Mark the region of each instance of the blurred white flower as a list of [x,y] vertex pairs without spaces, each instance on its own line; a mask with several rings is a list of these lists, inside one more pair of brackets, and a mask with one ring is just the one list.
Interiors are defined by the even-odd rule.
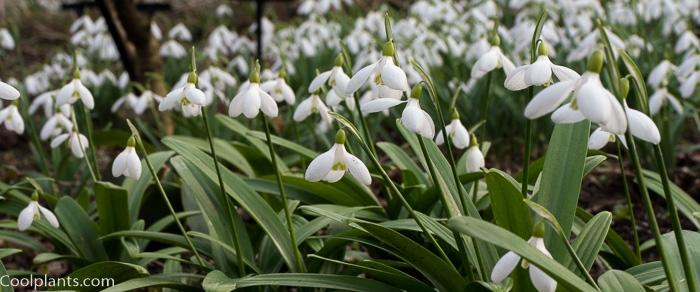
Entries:
[[19,98],[20,96],[20,92],[12,86],[4,82],[0,81],[0,99],[9,100],[15,100]]
[[196,73],[191,72],[189,76],[187,84],[181,87],[173,89],[159,104],[159,111],[167,111],[179,106],[182,112],[184,117],[192,117],[197,116],[201,113],[201,108],[205,103],[205,94],[195,86],[197,79]]
[[649,109],[651,115],[656,115],[660,110],[662,106],[668,102],[672,107],[678,114],[683,114],[683,108],[679,100],[674,96],[665,88],[659,88],[650,96],[649,101]]
[[160,54],[162,57],[181,58],[186,56],[187,54],[186,49],[180,43],[175,40],[169,40],[167,41],[161,45],[160,50]]
[[151,21],[150,26],[150,31],[153,38],[157,40],[161,40],[162,38],[162,32],[160,28],[156,22],[155,21]]
[[169,38],[172,39],[180,41],[191,41],[192,37],[191,33],[187,27],[182,23],[178,23],[178,24],[171,28],[171,29],[168,34]]
[[672,64],[669,60],[662,60],[649,74],[647,80],[648,85],[653,88],[657,88],[661,86],[667,79],[670,74],[676,70],[676,66]]
[[94,109],[94,99],[92,94],[87,88],[81,81],[80,77],[80,73],[78,69],[76,69],[72,80],[70,81],[59,90],[56,97],[56,104],[60,106],[64,104],[74,104],[77,100],[81,100],[84,106],[89,109]]
[[7,50],[11,50],[15,48],[15,42],[11,34],[6,28],[2,28],[1,30],[0,28],[0,47],[1,47]]
[[73,128],[73,124],[69,118],[71,111],[70,105],[66,104],[67,105],[60,106],[56,112],[49,116],[46,122],[43,126],[40,132],[40,138],[44,141],[61,134],[65,131],[69,131]]
[[18,110],[17,106],[15,104],[11,104],[0,111],[0,124],[4,124],[7,129],[14,132],[18,134],[23,134],[25,126],[23,119]]
[[266,92],[277,102],[285,102],[290,105],[294,105],[296,97],[294,92],[292,88],[288,85],[283,77],[277,77],[275,79],[263,82],[260,86],[261,89]]
[[494,34],[489,41],[491,45],[487,52],[480,56],[477,61],[472,67],[471,74],[471,78],[478,79],[490,72],[496,69],[503,68],[503,69],[507,77],[515,69],[515,65],[503,54],[499,46],[500,44],[500,37],[496,34]]
[[366,66],[355,73],[349,80],[345,89],[345,94],[351,94],[355,92],[366,83],[374,73],[374,82],[385,85],[392,89],[400,91],[406,91],[410,90],[407,79],[406,73],[399,67],[395,65],[393,57],[394,53],[394,45],[391,40],[384,45],[383,55],[378,61]]
[[342,129],[337,132],[334,145],[327,151],[317,156],[309,165],[305,173],[305,180],[315,182],[323,180],[331,183],[339,181],[349,169],[350,174],[358,181],[363,184],[367,185],[371,185],[371,176],[365,164],[357,157],[347,152],[344,145],[346,138],[345,133]]
[[135,148],[135,140],[133,136],[129,138],[126,148],[114,159],[112,166],[112,173],[114,177],[125,176],[134,179],[139,179],[141,175],[142,169],[141,162],[136,152]]
[[77,158],[84,158],[84,151],[89,147],[87,138],[83,135],[74,131],[76,130],[72,128],[71,132],[67,133],[61,134],[53,138],[50,144],[51,148],[55,148],[66,142],[68,143],[71,151],[73,155]]
[[312,114],[319,114],[323,123],[327,124],[331,124],[333,120],[329,114],[329,109],[317,94],[312,94],[312,95],[300,103],[296,108],[294,112],[293,117],[294,121],[299,122],[303,121],[307,118]]

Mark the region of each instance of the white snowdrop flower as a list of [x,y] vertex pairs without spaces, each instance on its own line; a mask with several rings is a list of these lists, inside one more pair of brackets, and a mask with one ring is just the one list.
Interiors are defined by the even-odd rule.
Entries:
[[20,96],[20,92],[12,86],[4,82],[0,81],[0,99],[9,100],[15,100],[19,98]]
[[319,114],[322,121],[326,124],[331,124],[333,120],[329,114],[329,110],[318,94],[312,94],[312,95],[300,103],[296,108],[294,112],[293,117],[294,121],[299,122],[304,120],[313,114]]
[[496,69],[503,68],[503,69],[507,77],[515,69],[515,65],[503,54],[499,46],[500,44],[500,37],[496,34],[494,34],[489,41],[491,45],[487,52],[480,56],[477,61],[472,67],[471,74],[471,78],[478,79],[490,72]]
[[40,132],[40,136],[41,140],[45,141],[62,133],[65,131],[69,131],[73,128],[73,124],[68,117],[71,113],[70,105],[63,105],[52,115],[50,117],[43,126]]
[[13,103],[1,110],[0,111],[0,124],[4,124],[7,129],[14,132],[18,134],[23,134],[25,126],[23,119],[19,112],[18,107],[17,109],[16,103]]
[[162,31],[158,25],[155,21],[152,21],[150,24],[150,32],[154,39],[159,40],[163,39],[162,38]]
[[135,147],[135,137],[130,137],[124,150],[117,156],[113,162],[112,167],[112,173],[114,177],[125,176],[134,179],[140,179],[142,169],[141,162],[136,152]]
[[201,113],[201,108],[205,103],[205,93],[196,87],[197,75],[194,71],[189,73],[187,84],[181,87],[173,89],[159,104],[159,111],[167,111],[179,106],[182,112],[184,117],[192,117],[197,116]]
[[407,129],[428,139],[433,139],[435,136],[435,126],[431,117],[428,113],[421,109],[419,99],[422,95],[422,88],[420,84],[413,87],[411,95],[402,113],[400,120],[403,126],[407,128]]
[[167,41],[161,45],[160,50],[159,52],[162,57],[181,58],[186,56],[187,54],[186,49],[180,43],[175,40],[169,40]]
[[23,210],[19,213],[17,221],[17,226],[20,231],[24,231],[28,229],[31,225],[33,221],[40,219],[42,215],[48,221],[50,225],[58,229],[60,225],[57,218],[52,211],[42,206],[38,202],[38,194],[34,193],[32,200]]
[[[469,146],[470,140],[470,136],[468,131],[461,121],[460,121],[458,112],[455,109],[452,114],[452,121],[447,125],[444,128],[453,146],[459,149],[464,149]],[[437,135],[435,139],[436,144],[440,145],[444,144],[444,136],[442,130],[440,130]]]
[[15,48],[15,42],[11,34],[6,28],[2,28],[1,30],[0,28],[0,47],[1,47],[7,50],[11,50]]
[[49,91],[41,94],[34,99],[30,105],[28,109],[28,114],[34,114],[39,108],[39,107],[43,108],[44,114],[46,117],[51,116],[54,110],[54,100],[57,90]]
[[700,55],[691,55],[686,57],[677,68],[676,73],[677,77],[681,80],[683,80],[687,78],[697,69],[700,64]]
[[681,95],[682,97],[686,98],[690,97],[694,93],[697,86],[700,81],[700,71],[696,71],[696,72],[691,73],[686,79],[681,81],[681,85],[680,89]]
[[90,109],[94,109],[94,99],[92,94],[85,85],[81,82],[79,69],[75,69],[73,76],[73,79],[70,81],[59,90],[56,97],[56,104],[60,106],[64,104],[73,104],[77,101],[80,100],[86,108]]
[[661,139],[660,133],[656,125],[653,120],[643,113],[637,110],[629,108],[625,104],[630,134],[644,141],[654,144],[658,144]]
[[674,53],[681,53],[691,48],[700,48],[700,41],[693,31],[687,29],[678,39],[674,47]]
[[280,76],[274,79],[267,81],[263,82],[260,86],[261,89],[266,92],[277,102],[285,102],[290,105],[294,105],[296,98],[294,91],[286,82],[285,79],[286,74],[280,74]]
[[599,150],[603,148],[606,144],[610,142],[615,142],[618,138],[625,148],[627,147],[626,140],[624,135],[618,135],[608,132],[603,129],[599,127],[595,130],[593,132],[590,136],[588,143],[588,149],[595,150]]
[[242,114],[249,119],[255,118],[261,110],[264,115],[272,118],[278,116],[278,106],[274,99],[260,87],[260,73],[259,65],[255,65],[251,73],[248,82],[241,85],[238,92],[229,105],[228,115],[232,117],[237,117]]
[[133,92],[130,92],[125,95],[117,99],[113,104],[110,110],[113,113],[117,112],[122,106],[126,104],[126,105],[133,106],[138,98]]
[[336,133],[335,143],[328,151],[321,154],[314,159],[309,165],[305,173],[305,179],[312,182],[323,181],[333,183],[338,181],[344,176],[347,171],[358,181],[365,185],[371,185],[371,176],[365,164],[357,157],[347,152],[344,145],[346,140],[345,132],[341,129]]
[[187,27],[182,23],[179,23],[172,28],[171,29],[168,34],[169,38],[181,41],[191,41],[192,37],[191,33]]
[[[506,279],[521,262],[521,256],[512,251],[509,251],[502,257],[498,261],[494,267],[491,274],[491,280],[496,283],[500,283]],[[536,266],[528,261],[523,261],[522,266],[528,269],[531,282],[538,292],[555,292],[557,284],[556,281],[549,276]],[[552,258],[551,254],[546,248],[543,237],[544,235],[544,224],[540,222],[535,225],[532,236],[528,241],[528,243],[546,256]]]
[[378,84],[382,84],[392,89],[405,92],[410,90],[406,74],[402,69],[395,64],[393,56],[395,50],[393,41],[390,41],[385,44],[383,51],[383,56],[376,62],[366,66],[355,73],[349,80],[345,89],[345,94],[351,94],[355,92],[369,80],[370,76],[374,75],[374,82]]
[[160,103],[163,99],[163,97],[156,94],[150,90],[144,90],[140,96],[136,99],[134,104],[131,105],[136,115],[142,115],[148,107],[155,102]]
[[666,81],[668,77],[676,68],[676,66],[672,64],[669,60],[663,60],[651,71],[648,77],[647,82],[652,88],[656,88],[660,87],[662,83]]
[[339,54],[336,59],[335,64],[333,68],[318,75],[313,79],[309,86],[309,93],[317,92],[323,85],[327,84],[330,88],[326,97],[326,103],[332,107],[338,106],[341,102],[345,100],[349,108],[353,108],[354,104],[346,101],[348,98],[352,96],[352,94],[347,92],[346,88],[351,78],[345,74],[342,68],[344,62],[343,55]]
[[225,4],[220,4],[216,9],[216,15],[219,17],[229,17],[233,16],[233,9],[229,6]]
[[650,96],[649,101],[649,109],[651,115],[655,115],[660,112],[661,107],[668,102],[672,107],[678,114],[683,114],[683,108],[679,100],[674,96],[665,88],[659,88]]
[[581,76],[573,70],[563,66],[557,65],[552,63],[547,55],[547,50],[544,42],[540,42],[538,49],[539,55],[536,61],[531,64],[518,67],[511,72],[507,77],[504,83],[505,87],[510,90],[515,91],[521,90],[531,86],[540,86],[548,84],[552,81],[552,73],[561,81],[578,79]]
[[89,146],[87,138],[83,135],[75,131],[75,129],[72,129],[71,132],[61,134],[53,138],[50,144],[51,148],[55,148],[59,146],[65,142],[69,144],[70,149],[73,155],[77,158],[84,158],[84,153]]
[[603,126],[612,132],[618,134],[624,133],[627,127],[624,111],[618,101],[608,90],[603,87],[599,74],[603,61],[602,52],[596,51],[590,58],[587,71],[579,78],[572,80],[565,80],[556,83],[539,92],[528,104],[525,109],[524,114],[528,119],[536,119],[553,111],[558,107],[573,93],[573,97],[570,103],[565,105],[556,114],[552,115],[552,120],[556,123],[571,123],[580,121],[584,118]]
[[479,147],[477,139],[475,135],[471,133],[470,143],[470,147],[465,151],[466,159],[466,172],[469,173],[477,172],[481,171],[481,168],[485,167],[485,159],[483,154]]

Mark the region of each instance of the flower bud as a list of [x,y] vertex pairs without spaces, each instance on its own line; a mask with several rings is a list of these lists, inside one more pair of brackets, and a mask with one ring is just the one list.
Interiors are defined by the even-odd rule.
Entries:
[[475,146],[479,147],[478,146],[478,139],[477,139],[475,134],[472,133],[470,136],[470,147]]
[[420,99],[420,98],[422,95],[422,87],[419,83],[412,88],[410,97],[416,99]]
[[39,195],[38,191],[35,190],[32,194],[32,201],[38,201],[39,197]]
[[451,114],[451,119],[454,120],[459,120],[460,116],[456,108],[454,109],[453,110]]
[[256,60],[251,69],[250,76],[249,74],[249,79],[250,83],[260,83],[260,67],[259,62],[260,61]]
[[342,67],[344,64],[344,57],[342,53],[339,53],[335,60],[335,66]]
[[545,227],[543,222],[541,221],[539,221],[533,226],[532,237],[542,238],[544,237]]
[[391,56],[393,57],[395,53],[395,49],[394,45],[393,40],[388,40],[390,41],[386,42],[383,48],[383,56]]
[[188,76],[187,81],[187,82],[192,84],[196,84],[198,80],[198,76],[195,71],[191,71]]
[[629,79],[630,77],[629,75],[625,77],[620,79],[619,82],[620,87],[619,90],[620,97],[624,99],[625,98],[628,96],[630,87],[630,83]]
[[603,58],[604,58],[603,53],[601,50],[596,50],[589,58],[587,65],[587,71],[596,73],[600,73],[604,61]]
[[547,56],[548,54],[548,50],[546,45],[543,40],[540,40],[537,50],[539,56]]
[[490,37],[489,39],[489,43],[493,46],[500,46],[500,38],[498,34],[497,33],[493,33]]
[[346,138],[346,134],[344,130],[343,129],[339,129],[336,134],[335,139],[335,143],[337,144],[341,144],[341,145],[345,144]]
[[135,147],[136,143],[135,138],[136,137],[132,135],[128,140],[127,143],[127,147],[133,147],[131,148]]

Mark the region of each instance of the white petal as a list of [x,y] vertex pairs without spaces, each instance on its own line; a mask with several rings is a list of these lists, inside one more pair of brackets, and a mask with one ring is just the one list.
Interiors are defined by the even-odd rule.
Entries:
[[331,170],[322,180],[330,183],[334,183],[339,181],[344,175],[346,171],[344,170]]
[[500,283],[508,277],[516,267],[520,261],[521,257],[515,253],[511,251],[509,251],[502,257],[499,260],[495,265],[492,271],[491,276],[491,281],[495,283]]
[[596,123],[603,124],[607,121],[611,114],[611,106],[607,96],[610,93],[598,82],[590,81],[585,83],[577,89],[576,96],[577,105],[579,109],[586,118]]
[[228,114],[231,117],[237,117],[242,113],[243,109],[243,104],[242,106],[243,101],[242,92],[234,97],[229,105]]
[[309,93],[314,93],[317,91],[326,83],[332,72],[332,70],[328,70],[316,76],[311,82],[308,89]]
[[256,117],[260,110],[261,104],[261,98],[259,92],[255,86],[250,86],[246,92],[242,97],[242,105],[243,113],[247,118],[251,119]]
[[6,83],[0,81],[0,99],[11,100],[15,100],[19,98],[20,96],[20,92],[16,89],[10,85]]
[[366,185],[371,185],[371,176],[365,164],[358,158],[348,153],[346,154],[347,166],[352,176],[360,182]]
[[453,136],[451,137],[451,141],[454,146],[459,149],[464,149],[469,146],[470,139],[469,137],[469,133],[465,126],[460,122],[459,123],[455,123],[453,131]]
[[[443,132],[443,130],[440,130],[436,136],[435,138],[435,142],[437,145],[441,145],[445,143]],[[453,128],[452,122],[444,127],[444,129],[447,133],[447,135],[450,135],[452,132],[452,126]]]
[[472,146],[467,149],[466,156],[466,171],[469,173],[476,172],[480,171],[481,167],[485,167],[485,162],[483,154],[480,149],[476,146]]
[[259,92],[261,100],[261,109],[266,116],[271,117],[277,117],[278,113],[278,109],[277,104],[273,98],[267,93],[263,91],[259,90]]
[[[419,133],[423,131],[426,121],[424,117],[423,112],[418,106],[410,104],[407,105],[402,113],[401,120],[402,124],[409,130],[415,133]],[[430,139],[434,138],[431,135]]]
[[631,134],[640,139],[649,142],[653,144],[658,144],[661,138],[659,131],[653,120],[641,112],[633,109],[628,108],[627,113],[629,121],[629,129]]
[[579,122],[585,119],[585,118],[581,112],[572,108],[571,103],[567,103],[555,111],[551,116],[552,121],[558,124],[562,124],[575,123]]
[[406,74],[401,68],[393,64],[393,62],[389,62],[383,66],[381,74],[382,81],[390,88],[402,91],[406,91],[410,90],[407,79]]
[[361,106],[361,111],[365,114],[383,111],[407,101],[404,101],[392,98],[379,98],[374,100],[367,102]]
[[555,280],[550,277],[545,273],[533,264],[530,264],[529,269],[529,274],[533,285],[537,290],[539,292],[555,292],[557,284]]
[[552,64],[552,65],[551,69],[554,74],[560,81],[571,80],[576,80],[581,77],[580,76],[577,72],[567,67]]
[[52,226],[56,228],[58,228],[60,226],[58,220],[52,211],[44,207],[39,205],[38,207],[41,213],[50,224]]
[[28,229],[33,221],[35,213],[37,212],[37,209],[34,202],[32,202],[20,212],[17,220],[18,228],[21,231]]
[[493,70],[498,66],[499,62],[499,56],[494,51],[490,50],[486,54],[482,55],[472,67],[471,76],[474,79],[478,79],[482,77],[487,73]]
[[300,122],[306,119],[312,112],[311,113],[312,105],[312,101],[313,97],[309,97],[300,103],[295,110],[293,117],[294,121],[299,122]]
[[173,109],[180,101],[181,94],[183,89],[181,88],[177,88],[168,93],[164,99],[160,102],[159,107],[159,111],[164,111]]
[[627,129],[628,122],[625,115],[625,112],[621,105],[613,95],[608,92],[608,99],[610,103],[611,110],[611,114],[607,122],[602,125],[605,130],[614,134],[623,135]]
[[305,179],[308,181],[314,182],[322,180],[331,170],[333,166],[335,154],[335,145],[329,150],[321,154],[314,159],[309,165],[305,173]]
[[649,99],[649,106],[650,114],[652,115],[656,115],[660,110],[664,102],[665,94],[666,93],[662,90],[657,90]]
[[426,112],[422,110],[420,111],[422,112],[424,119],[424,123],[423,127],[419,133],[418,131],[419,134],[427,139],[433,139],[435,136],[435,126],[433,121],[430,115]]
[[528,87],[528,85],[525,81],[525,76],[528,71],[529,65],[525,65],[517,68],[512,71],[510,75],[508,75],[503,85],[508,89],[512,91],[516,91],[524,89]]
[[68,133],[64,133],[53,138],[50,144],[51,149],[52,148],[55,148],[62,144],[69,138],[70,134]]
[[346,94],[351,94],[358,90],[360,87],[366,83],[370,76],[375,70],[378,63],[373,63],[361,69],[352,76],[345,89]]
[[535,119],[545,115],[555,110],[570,94],[574,87],[575,81],[561,81],[550,86],[539,92],[528,104],[525,109],[524,114],[528,119]]
[[112,166],[112,175],[115,177],[123,176],[126,170],[127,166],[128,152],[125,150],[118,154],[117,156],[114,160]]
[[551,67],[551,63],[546,56],[540,56],[536,61],[528,67],[525,77],[527,78],[525,80],[528,85],[540,86],[551,80],[552,71]]
[[129,151],[127,158],[127,173],[124,175],[134,179],[139,179],[141,175],[142,169],[141,161],[136,153],[135,149],[131,148]]
[[56,104],[58,105],[69,104],[73,102],[73,99],[74,87],[72,82],[69,82],[61,88],[58,92],[56,96]]
[[77,82],[76,88],[83,104],[89,109],[93,109],[94,107],[94,99],[92,93],[81,83]]
[[677,113],[682,114],[683,112],[683,108],[681,104],[673,95],[669,94],[667,95],[667,99],[673,108]]
[[597,150],[599,150],[603,148],[610,140],[610,138],[611,134],[607,132],[600,128],[597,128],[591,135],[588,142],[588,149]]

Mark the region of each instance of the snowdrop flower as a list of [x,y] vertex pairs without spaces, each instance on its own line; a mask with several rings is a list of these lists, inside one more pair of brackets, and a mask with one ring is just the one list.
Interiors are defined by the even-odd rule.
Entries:
[[83,135],[76,132],[74,128],[68,133],[61,134],[53,138],[50,145],[53,149],[66,142],[69,144],[72,154],[77,158],[84,158],[84,153],[89,146],[87,138]]
[[12,86],[4,82],[0,81],[0,99],[9,100],[15,100],[19,98],[20,96],[20,92]]
[[71,113],[70,105],[67,104],[60,107],[46,122],[42,128],[40,132],[40,138],[44,141],[61,134],[64,131],[68,131],[73,128],[73,124],[68,118]]
[[615,97],[608,90],[604,88],[600,79],[599,73],[602,68],[603,58],[601,51],[596,51],[589,60],[587,72],[577,79],[560,81],[539,92],[528,104],[525,109],[524,114],[528,119],[536,119],[553,111],[573,93],[572,101],[559,108],[552,116],[552,120],[556,123],[572,123],[587,119],[604,127],[611,132],[617,134],[623,134],[626,130],[627,124],[622,107]]
[[658,89],[650,96],[649,101],[649,109],[651,115],[656,115],[660,110],[663,105],[667,102],[671,105],[674,110],[679,114],[683,114],[683,108],[679,100],[674,96],[664,87]]
[[187,84],[181,87],[173,89],[159,104],[159,111],[168,111],[179,105],[184,117],[192,117],[197,116],[201,113],[201,108],[205,103],[205,93],[196,87],[197,75],[194,71],[189,73]]
[[172,27],[168,34],[169,38],[181,41],[191,41],[192,37],[191,33],[185,25],[181,23],[176,24],[173,28]]
[[329,109],[321,99],[317,93],[315,93],[300,103],[295,110],[293,116],[294,121],[299,122],[303,121],[307,118],[312,114],[317,113],[320,115],[322,122],[328,125],[332,123],[332,119],[328,113]]
[[421,109],[419,99],[422,95],[422,88],[420,84],[412,88],[411,95],[403,111],[400,120],[403,126],[409,130],[428,139],[433,139],[435,136],[435,127],[432,119],[428,113]]
[[667,60],[663,60],[651,71],[648,77],[647,81],[649,85],[653,88],[657,88],[661,86],[663,82],[665,82],[670,74],[671,73],[676,70],[676,66],[671,63],[671,62]]
[[700,81],[700,71],[696,71],[696,72],[691,73],[686,79],[681,82],[680,92],[682,97],[687,98],[691,96],[695,91],[696,87]]
[[14,132],[18,134],[23,134],[25,125],[22,117],[19,112],[15,102],[14,102],[8,106],[0,111],[0,124],[4,124],[7,129]]
[[385,85],[391,89],[405,92],[410,90],[406,74],[403,70],[394,63],[395,61],[393,57],[395,50],[393,42],[391,40],[385,44],[383,50],[383,56],[376,62],[368,65],[356,72],[348,82],[345,88],[345,94],[351,94],[355,92],[367,82],[372,74],[375,76],[374,81],[375,83]]
[[477,61],[473,66],[471,72],[471,77],[474,79],[478,79],[490,72],[496,69],[502,68],[507,76],[515,69],[515,65],[503,54],[499,46],[500,44],[500,37],[496,34],[494,34],[489,41],[491,45],[487,52],[480,56]]
[[156,22],[152,21],[151,20],[150,27],[150,32],[154,39],[159,40],[163,39],[162,38],[162,32],[160,28]]
[[79,98],[84,106],[90,109],[94,109],[94,99],[92,94],[87,88],[81,81],[80,76],[80,70],[76,68],[73,74],[73,79],[70,81],[59,90],[56,97],[56,101],[57,105],[70,104],[74,104]]
[[515,91],[521,90],[531,86],[541,86],[551,82],[553,73],[560,81],[577,79],[581,76],[573,70],[563,66],[553,64],[550,60],[547,54],[547,49],[544,42],[540,41],[538,48],[539,55],[536,61],[531,64],[518,67],[511,72],[507,77],[504,83],[505,87],[510,90]]
[[31,225],[33,221],[40,219],[42,215],[44,216],[51,226],[57,228],[60,226],[57,218],[52,211],[42,206],[38,202],[38,193],[35,192],[32,197],[32,201],[20,212],[17,221],[17,226],[20,231],[24,231],[28,229]]
[[629,108],[625,103],[626,112],[627,116],[630,134],[644,141],[654,144],[658,144],[661,139],[660,133],[656,125],[653,120],[643,113],[637,110]]
[[182,57],[186,56],[187,53],[185,48],[179,43],[175,40],[169,40],[162,44],[159,52],[162,57],[182,58]]
[[34,99],[30,105],[28,109],[28,114],[33,114],[37,111],[39,107],[42,107],[44,112],[45,116],[51,116],[54,110],[54,99],[57,92],[56,90],[52,91],[49,91],[41,94]]
[[248,82],[241,85],[237,94],[232,100],[229,106],[228,114],[232,117],[237,117],[242,114],[247,118],[251,119],[256,117],[261,110],[264,115],[272,118],[278,116],[278,108],[274,99],[260,87],[260,70],[259,65],[256,64],[251,72]]
[[[351,96],[351,94],[348,94],[346,88],[350,79],[344,72],[342,68],[344,64],[344,58],[342,54],[339,54],[335,61],[335,66],[329,70],[321,73],[313,79],[309,86],[309,92],[317,92],[322,86],[326,84],[330,86],[326,100],[329,106],[333,107],[339,105],[340,102]],[[352,106],[352,103],[348,103],[349,106]]]
[[[452,144],[459,149],[463,149],[469,146],[470,138],[469,132],[459,119],[459,115],[455,108],[452,114],[452,121],[447,125],[444,128]],[[444,144],[444,136],[442,130],[440,130],[437,135],[435,139],[436,144],[440,145]]]
[[478,142],[475,135],[471,133],[470,145],[465,154],[466,156],[466,169],[467,173],[479,172],[483,166],[485,168],[485,160],[484,156],[479,147]]
[[321,154],[314,159],[309,165],[305,173],[305,180],[315,182],[323,180],[331,183],[339,181],[343,177],[347,170],[358,181],[365,185],[371,185],[371,176],[365,164],[358,158],[347,152],[344,145],[346,140],[346,133],[341,129],[336,133],[335,143],[328,151]]
[[263,82],[260,86],[261,89],[266,92],[277,102],[281,102],[283,101],[290,105],[294,105],[296,97],[294,92],[292,88],[287,84],[285,80],[286,76],[286,72],[283,70],[277,78],[267,81]]
[[1,28],[3,29],[0,29],[0,47],[1,47],[7,50],[13,50],[15,46],[15,42],[12,36],[9,31],[5,28]]
[[136,152],[135,147],[135,137],[130,137],[124,150],[117,156],[113,162],[112,167],[112,173],[114,177],[125,176],[134,179],[140,179],[142,169],[141,162]]
[[[500,283],[508,277],[518,265],[521,261],[521,257],[513,251],[509,251],[502,257],[499,260],[494,267],[491,274],[491,280],[496,283]],[[557,285],[556,281],[549,276],[536,266],[524,260],[522,266],[528,269],[531,281],[534,287],[540,292],[551,292],[555,291]],[[532,236],[528,241],[530,245],[538,250],[546,256],[552,258],[544,243],[544,224],[540,222],[535,225]]]
[[625,148],[627,147],[626,140],[624,135],[610,133],[599,127],[591,134],[588,143],[588,149],[595,150],[599,150],[603,148],[608,142],[615,142],[618,138]]
[[110,110],[113,113],[117,112],[122,106],[122,105],[126,104],[130,106],[133,106],[136,102],[138,98],[134,93],[130,92],[116,100],[113,104]]

